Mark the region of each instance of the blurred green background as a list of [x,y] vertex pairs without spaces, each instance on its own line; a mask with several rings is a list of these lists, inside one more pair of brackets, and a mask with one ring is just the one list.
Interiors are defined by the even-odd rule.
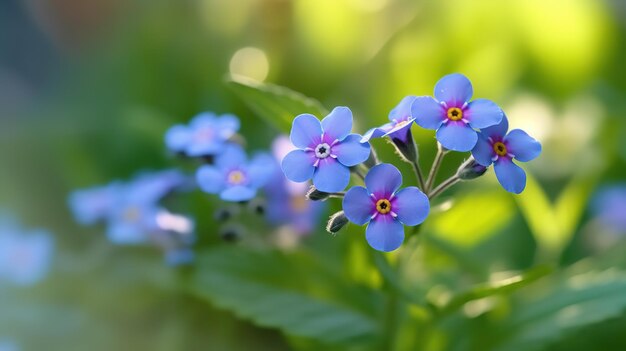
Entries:
[[[554,275],[516,293],[469,305],[443,321],[424,322],[421,311],[407,303],[406,314],[393,332],[396,349],[455,350],[564,350],[625,349],[626,266],[624,241],[593,226],[587,203],[598,185],[626,181],[626,39],[626,5],[620,1],[569,0],[469,1],[332,0],[183,0],[179,1],[61,0],[0,1],[0,206],[17,214],[29,226],[50,228],[57,241],[53,270],[44,282],[32,288],[3,290],[0,299],[0,336],[17,340],[24,350],[245,350],[386,349],[366,341],[340,345],[272,324],[209,293],[209,302],[181,287],[181,273],[165,266],[155,250],[111,246],[99,228],[80,228],[66,207],[66,196],[72,190],[132,177],[137,171],[177,166],[193,171],[194,165],[172,159],[163,146],[163,132],[174,123],[185,122],[201,110],[238,114],[250,149],[267,149],[278,132],[258,117],[223,83],[231,74],[285,86],[316,99],[327,107],[348,105],[355,114],[355,129],[361,133],[385,121],[388,113],[405,95],[430,95],[435,82],[446,73],[461,72],[473,80],[475,96],[489,98],[503,107],[513,127],[521,128],[542,142],[544,151],[538,159],[524,166],[531,176],[526,193],[516,197],[501,190],[492,172],[474,182],[461,184],[432,206],[437,207],[423,228],[423,239],[402,282],[432,305],[447,295],[545,263],[556,267]],[[387,291],[359,227],[351,226],[335,238],[325,233],[321,221],[318,232],[306,239],[295,253],[276,253],[286,266],[272,261],[277,272],[265,286],[297,289],[343,306],[369,305],[373,321],[378,321],[378,293]],[[223,268],[225,285],[232,284],[223,252],[244,257],[245,248],[222,245],[211,214],[216,204],[196,191],[180,205],[198,221],[199,252],[211,252],[212,267],[198,266],[195,271]],[[431,164],[436,148],[433,132],[414,128],[423,167]],[[384,159],[410,171],[393,157],[390,145],[374,141]],[[447,157],[441,177],[453,173],[465,154]],[[525,303],[555,307],[523,315],[515,314]],[[566,298],[588,286],[601,290]],[[328,271],[306,269],[308,260]],[[335,291],[327,286],[341,281]]]

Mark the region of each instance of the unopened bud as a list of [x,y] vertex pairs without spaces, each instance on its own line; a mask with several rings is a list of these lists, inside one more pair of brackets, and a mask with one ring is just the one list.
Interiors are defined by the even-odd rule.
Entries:
[[402,159],[406,162],[412,163],[417,161],[418,155],[417,145],[415,143],[412,135],[412,131],[408,130],[405,140],[398,138],[391,137],[391,142],[395,147]]
[[349,221],[345,215],[344,211],[339,211],[331,216],[327,224],[326,229],[329,233],[334,234],[335,234],[345,226]]
[[266,204],[264,200],[257,198],[255,198],[248,203],[248,208],[256,214],[261,215],[265,213],[266,208]]
[[220,237],[224,240],[228,242],[233,242],[237,241],[244,236],[245,232],[245,230],[242,226],[235,224],[230,224],[232,225],[227,225],[222,228],[219,233]]
[[465,162],[461,165],[457,171],[457,177],[462,180],[471,180],[479,177],[483,175],[487,171],[487,167],[480,165],[475,159],[471,158]]
[[214,217],[216,221],[223,222],[227,221],[238,214],[240,209],[236,206],[227,206],[229,207],[218,208],[214,213]]
[[305,195],[308,200],[315,201],[325,201],[331,194],[317,190],[315,186],[311,186],[307,193]]

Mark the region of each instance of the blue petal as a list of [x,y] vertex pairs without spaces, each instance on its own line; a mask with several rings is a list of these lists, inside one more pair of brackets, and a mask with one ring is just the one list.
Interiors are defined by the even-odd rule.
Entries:
[[353,123],[352,111],[346,107],[340,106],[334,108],[321,122],[324,135],[326,140],[331,142],[335,140],[342,141],[351,131]]
[[219,169],[215,167],[207,165],[203,165],[197,170],[196,175],[196,180],[200,188],[205,192],[214,194],[218,193],[226,186],[225,181],[225,176],[223,172]]
[[338,192],[344,190],[348,184],[350,179],[350,169],[331,157],[326,158],[321,160],[313,176],[313,183],[317,189],[323,192]]
[[444,107],[431,97],[425,96],[417,97],[414,101],[411,108],[412,116],[415,120],[417,124],[426,129],[438,129],[442,122],[446,119]]
[[412,110],[411,106],[417,97],[415,96],[407,96],[402,99],[398,105],[391,110],[388,117],[391,122],[395,121],[406,120],[412,117]]
[[348,219],[355,224],[362,225],[368,222],[376,210],[372,198],[365,187],[355,186],[348,190],[343,200],[342,206],[345,214]]
[[524,162],[530,161],[539,156],[542,149],[541,144],[522,130],[516,129],[510,132],[504,139],[506,143],[509,153],[513,154],[515,159]]
[[215,163],[219,168],[223,169],[227,169],[238,168],[244,166],[247,162],[247,157],[245,152],[241,146],[237,144],[232,144],[230,143],[225,145],[224,150],[215,158]]
[[373,128],[369,130],[365,133],[361,139],[362,144],[363,143],[368,142],[372,139],[374,138],[378,138],[383,136],[393,127],[393,123],[388,123],[379,127]]
[[177,152],[183,151],[189,143],[190,139],[190,134],[187,127],[183,125],[176,125],[170,128],[169,128],[165,135],[165,142],[167,147],[171,150]]
[[381,163],[381,164],[374,166],[368,173],[365,178],[365,183],[368,191],[372,194],[374,194],[377,199],[384,198],[389,198],[394,192],[398,190],[402,183],[402,176],[399,170],[391,164]]
[[405,142],[407,141],[407,137],[409,132],[412,125],[415,120],[412,118],[409,119],[402,122],[404,123],[399,123],[397,124],[387,132],[387,136],[388,136],[392,139],[399,139]]
[[314,164],[316,160],[315,154],[312,152],[306,152],[302,150],[293,150],[285,156],[282,162],[282,169],[286,177],[290,180],[296,182],[305,182],[313,177],[315,169]]
[[224,189],[220,194],[220,198],[225,201],[234,202],[248,201],[253,198],[256,194],[257,190],[246,186],[234,186]]
[[313,148],[320,142],[323,131],[320,121],[314,116],[310,114],[300,114],[293,120],[290,136],[291,142],[297,147],[303,149],[309,147]]
[[223,141],[211,140],[212,141],[200,142],[191,142],[187,147],[186,152],[188,156],[196,157],[203,156],[220,154],[224,149],[225,145]]
[[475,160],[481,165],[486,167],[492,164],[492,160],[495,155],[495,153],[491,143],[488,141],[484,135],[479,135],[477,142],[471,152]]
[[471,83],[468,78],[461,74],[455,73],[444,76],[436,84],[434,94],[436,99],[441,102],[445,102],[450,107],[461,107],[462,105],[470,100],[473,94],[473,89]]
[[218,132],[221,138],[226,139],[230,138],[233,135],[239,130],[240,126],[240,122],[238,118],[234,115],[230,114],[225,114],[217,119],[217,126]]
[[481,129],[481,134],[487,138],[491,138],[495,141],[501,141],[507,133],[509,126],[507,117],[503,114],[501,122],[493,126],[486,128]]
[[357,134],[350,134],[342,141],[332,147],[332,154],[336,155],[338,160],[344,165],[349,167],[354,166],[363,162],[370,156],[370,144],[366,142],[364,143],[361,142],[361,136]]
[[249,165],[247,174],[249,179],[250,186],[257,189],[267,184],[276,171],[276,166],[274,158],[268,154],[260,153],[255,155]]
[[437,139],[446,149],[455,151],[464,152],[472,150],[475,145],[476,145],[478,137],[476,132],[469,126],[462,122],[458,121],[458,122],[451,121],[440,126],[436,134]]
[[416,187],[408,187],[397,192],[392,203],[392,211],[397,214],[397,219],[405,225],[414,226],[423,222],[427,217],[429,212],[430,206],[428,198],[425,194]]
[[464,112],[464,118],[467,119],[472,127],[481,129],[499,124],[502,120],[504,114],[498,105],[491,101],[486,99],[476,99],[469,103]]
[[526,175],[523,169],[518,166],[511,160],[502,156],[495,162],[494,169],[498,180],[504,189],[512,193],[519,194],[524,190],[526,183]]
[[370,222],[366,230],[366,239],[371,247],[377,250],[387,252],[392,251],[400,247],[404,239],[404,226],[390,215],[378,215]]
[[214,113],[210,112],[203,112],[197,115],[191,120],[189,125],[193,128],[191,129],[196,129],[205,127],[209,127],[213,128],[215,126],[216,120],[216,116]]

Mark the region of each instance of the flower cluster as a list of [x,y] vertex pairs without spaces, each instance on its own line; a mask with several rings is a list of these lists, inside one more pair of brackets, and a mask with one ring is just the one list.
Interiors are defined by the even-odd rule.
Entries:
[[[417,226],[427,218],[430,206],[429,201],[459,181],[473,179],[483,175],[492,163],[498,180],[505,190],[518,194],[525,188],[526,178],[524,171],[512,161],[529,162],[541,153],[541,145],[522,130],[508,131],[508,120],[499,106],[488,99],[472,99],[473,89],[470,80],[460,74],[450,74],[440,79],[435,85],[434,96],[407,96],[389,113],[389,122],[366,132],[363,136],[352,134],[352,112],[346,107],[337,107],[320,122],[314,115],[303,114],[294,118],[290,138],[296,149],[285,156],[281,166],[286,177],[295,182],[304,182],[311,179],[317,191],[328,195],[343,196],[343,211],[331,216],[328,228],[334,233],[349,221],[359,225],[367,224],[366,239],[375,250],[393,251],[403,243],[405,226]],[[418,185],[398,190],[403,181],[400,171],[392,165],[379,162],[369,143],[372,139],[387,137],[397,149],[403,160],[412,164],[418,180]],[[422,175],[416,146],[410,129],[414,122],[423,128],[435,130],[439,149],[427,179]],[[460,166],[456,174],[437,186],[433,184],[444,156],[449,151],[471,152],[472,156]],[[341,192],[349,185],[351,172],[364,180],[365,186],[354,186],[345,193]]]
[[0,287],[5,283],[20,286],[30,286],[40,281],[45,277],[49,270],[53,255],[54,243],[50,233],[41,229],[31,230],[27,230],[21,227],[14,219],[7,215],[2,215],[0,218]]
[[194,221],[186,216],[171,213],[161,205],[162,200],[167,196],[176,192],[190,190],[193,186],[191,180],[182,173],[176,170],[167,170],[158,172],[141,174],[129,182],[116,181],[103,186],[74,191],[69,198],[69,204],[77,221],[82,224],[91,225],[101,221],[106,223],[106,233],[108,238],[112,243],[122,245],[136,245],[152,243],[164,249],[166,261],[171,265],[185,264],[191,262],[193,258],[191,246],[195,239],[194,234]]

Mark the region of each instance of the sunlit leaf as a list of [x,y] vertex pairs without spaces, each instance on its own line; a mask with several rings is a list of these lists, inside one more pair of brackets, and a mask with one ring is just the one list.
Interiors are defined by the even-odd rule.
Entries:
[[274,85],[239,79],[227,81],[227,85],[247,106],[268,123],[284,133],[288,133],[291,128],[291,124],[295,116],[304,113],[309,113],[321,118],[329,113],[317,100],[307,97],[302,94],[281,86]]
[[[356,309],[348,304],[343,304],[316,295],[309,290],[298,289],[304,275],[298,273],[297,263],[286,261],[279,255],[263,255],[256,253],[226,250],[216,250],[200,257],[199,268],[190,284],[190,290],[199,297],[207,299],[219,307],[230,310],[240,317],[250,320],[260,326],[277,328],[289,335],[314,339],[321,342],[332,344],[371,340],[377,337],[378,326],[374,318],[365,312]],[[335,289],[343,289],[339,285]]]

